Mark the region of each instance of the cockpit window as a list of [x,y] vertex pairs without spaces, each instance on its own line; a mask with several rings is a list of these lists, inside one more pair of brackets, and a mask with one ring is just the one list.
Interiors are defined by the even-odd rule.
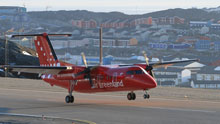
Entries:
[[134,71],[130,70],[132,71],[127,71],[126,74],[129,75],[133,75],[134,73]]
[[143,71],[141,70],[135,70],[135,73],[138,74],[143,74]]
[[143,70],[129,70],[131,71],[127,71],[126,74],[129,75],[140,74],[144,74]]

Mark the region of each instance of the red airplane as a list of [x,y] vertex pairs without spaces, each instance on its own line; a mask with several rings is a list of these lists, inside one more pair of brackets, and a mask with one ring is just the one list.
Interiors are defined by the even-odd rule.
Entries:
[[[79,66],[72,64],[66,63],[58,60],[54,50],[48,36],[55,36],[61,34],[49,34],[45,33],[41,34],[19,35],[14,35],[11,37],[26,36],[34,36],[34,40],[36,49],[40,64],[40,66],[13,66],[5,65],[1,67],[10,71],[17,72],[38,73],[44,81],[48,83],[52,86],[54,85],[68,89],[69,94],[65,98],[66,103],[74,103],[74,97],[72,94],[73,91],[84,93],[108,92],[119,91],[130,91],[127,95],[128,100],[135,100],[136,98],[134,91],[139,90],[145,90],[144,98],[150,98],[150,96],[147,92],[148,90],[157,86],[154,76],[152,71],[153,67],[165,67],[176,63],[193,61],[197,61],[197,59],[193,59],[181,61],[173,61],[165,62],[149,63],[146,54],[144,54],[146,60],[146,64],[121,65],[106,65],[88,66],[85,58],[84,54],[82,54],[85,66]],[[68,36],[68,34],[63,34]]]

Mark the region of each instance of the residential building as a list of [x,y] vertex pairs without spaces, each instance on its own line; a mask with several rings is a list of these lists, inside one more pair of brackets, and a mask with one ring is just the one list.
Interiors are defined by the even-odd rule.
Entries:
[[166,17],[154,18],[151,20],[157,24],[162,25],[167,25],[180,24],[184,24],[185,19],[175,16],[173,17]]
[[148,25],[152,25],[152,17],[147,17],[149,18],[141,18],[135,19],[130,23],[134,26],[135,26],[143,24]]
[[214,24],[210,21],[207,22],[203,21],[190,21],[190,28],[196,28],[209,27],[211,29],[216,30],[220,30],[220,24]]
[[82,46],[86,46],[90,44],[91,42],[90,43],[90,38],[76,38],[73,40],[69,40],[65,39],[61,40],[51,40],[51,42],[54,48],[55,49],[68,48],[72,48]]
[[195,49],[203,51],[204,50],[209,50],[211,46],[211,41],[209,40],[198,40],[195,44]]
[[83,28],[87,29],[92,28],[96,28],[97,26],[97,22],[95,20],[92,19],[88,20],[84,21],[86,20],[72,20],[72,26],[78,27],[79,28]]
[[220,41],[215,41],[214,44],[214,50],[216,51],[220,51]]
[[180,50],[187,49],[192,47],[192,45],[185,43],[178,44],[168,43],[148,43],[148,45],[150,48],[157,49],[167,49]]
[[[104,38],[102,39],[103,45],[103,47],[124,47],[135,46],[139,43],[138,42],[135,38],[122,38],[118,39],[112,38]],[[93,39],[93,42],[94,46],[99,46],[100,40],[98,39]]]

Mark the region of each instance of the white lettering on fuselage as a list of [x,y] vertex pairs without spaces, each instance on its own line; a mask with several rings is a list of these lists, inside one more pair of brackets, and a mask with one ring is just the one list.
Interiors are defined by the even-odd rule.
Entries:
[[100,83],[94,83],[94,88],[102,88],[100,89],[107,88],[115,88],[124,87],[123,81],[121,80],[122,81],[113,82],[115,81],[110,82]]

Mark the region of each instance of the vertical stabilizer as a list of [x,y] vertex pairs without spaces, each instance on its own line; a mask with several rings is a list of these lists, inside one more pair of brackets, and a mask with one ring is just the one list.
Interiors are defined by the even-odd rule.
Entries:
[[58,61],[57,57],[55,53],[51,43],[50,41],[47,33],[44,33],[44,34],[40,36],[36,36],[34,41],[39,60],[41,66],[60,66],[59,62]]

